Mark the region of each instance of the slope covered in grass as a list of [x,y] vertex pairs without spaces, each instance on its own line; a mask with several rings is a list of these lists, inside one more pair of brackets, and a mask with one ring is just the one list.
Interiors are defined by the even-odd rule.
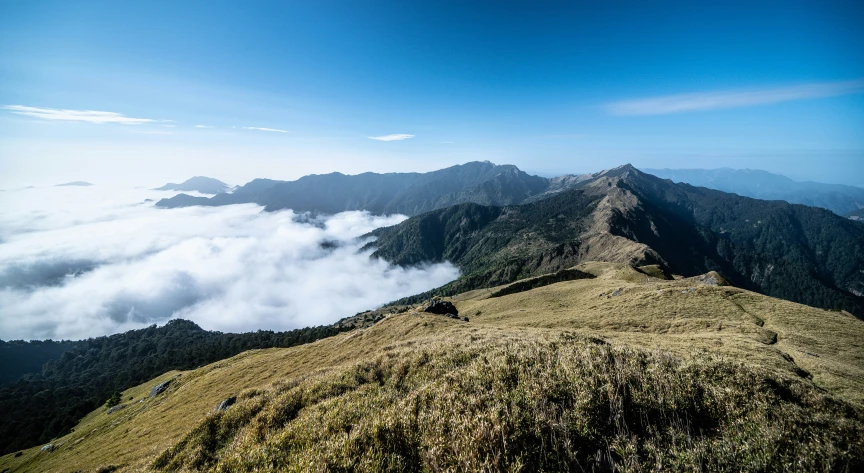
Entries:
[[639,470],[780,471],[790,464],[807,471],[857,468],[864,457],[864,420],[861,412],[831,398],[799,379],[779,378],[707,355],[677,359],[666,355],[610,346],[600,340],[563,335],[556,337],[527,337],[511,340],[483,337],[444,341],[423,347],[395,346],[373,359],[349,367],[242,393],[240,403],[230,410],[210,415],[178,444],[157,457],[151,466],[157,471],[210,470],[220,472],[255,471],[577,471],[607,469]]
[[[116,466],[122,471],[293,471],[387,470],[395,471],[514,470],[540,464],[548,471],[589,469],[719,471],[852,471],[861,466],[864,422],[864,323],[846,313],[816,309],[728,286],[711,286],[698,279],[663,280],[625,265],[586,263],[574,268],[595,277],[559,282],[495,298],[488,297],[501,287],[463,293],[451,299],[470,323],[412,310],[391,314],[375,325],[293,348],[255,350],[188,372],[169,374],[122,393],[126,409],[109,415],[103,407],[90,414],[70,434],[53,441],[56,451],[44,454],[35,448],[0,458],[0,470],[74,472]],[[175,380],[166,392],[154,398],[144,398],[150,387],[168,378]],[[226,411],[213,412],[221,400],[237,395],[237,403]]]

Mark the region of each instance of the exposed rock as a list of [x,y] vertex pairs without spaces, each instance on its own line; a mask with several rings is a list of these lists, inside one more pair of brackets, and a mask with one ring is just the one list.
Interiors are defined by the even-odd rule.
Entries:
[[224,400],[217,406],[216,411],[224,411],[226,410],[236,402],[236,396],[232,396]]
[[148,397],[152,398],[160,394],[166,390],[169,386],[173,380],[169,380],[162,383],[158,384],[152,388],[148,396]]
[[52,444],[47,444],[40,449],[41,452],[45,452],[49,453],[54,451],[56,449],[54,445]]
[[125,404],[119,404],[119,405],[111,407],[107,412],[107,414],[111,414],[122,409],[126,408],[128,406]]
[[461,320],[465,322],[469,322],[469,318],[465,316],[463,316],[462,315]]
[[619,295],[623,292],[623,288],[617,288],[609,295],[612,297],[614,297]]
[[426,302],[421,309],[421,311],[431,313],[443,315],[448,314],[458,315],[458,311],[454,305],[451,302],[438,299],[433,299]]
[[703,284],[715,286],[730,286],[729,282],[721,275],[714,271],[710,271],[710,272],[697,276],[688,279],[692,280]]

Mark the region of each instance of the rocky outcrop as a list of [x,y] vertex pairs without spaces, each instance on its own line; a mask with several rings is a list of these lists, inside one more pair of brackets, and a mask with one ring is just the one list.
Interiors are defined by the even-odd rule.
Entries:
[[156,385],[150,390],[148,397],[153,398],[165,391],[169,386],[173,380],[168,380],[164,382]]
[[458,311],[454,305],[451,302],[438,299],[431,299],[425,303],[421,309],[421,311],[435,314],[444,315],[451,314],[458,317]]
[[215,410],[218,411],[224,411],[231,407],[236,401],[236,396],[232,396],[224,400],[217,406]]
[[109,415],[114,413],[127,407],[127,405],[125,404],[119,404],[119,405],[111,407],[107,412]]

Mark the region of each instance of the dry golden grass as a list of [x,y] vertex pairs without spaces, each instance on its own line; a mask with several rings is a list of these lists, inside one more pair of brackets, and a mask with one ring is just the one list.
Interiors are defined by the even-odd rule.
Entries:
[[[710,286],[686,279],[670,281],[653,278],[621,264],[587,263],[576,268],[597,275],[596,279],[563,282],[501,297],[487,298],[494,289],[474,291],[452,298],[462,314],[471,318],[467,324],[440,316],[412,313],[393,315],[371,328],[354,331],[299,347],[252,351],[181,375],[164,395],[139,403],[151,386],[176,374],[170,373],[123,393],[124,404],[131,395],[135,400],[128,408],[108,416],[102,408],[83,419],[74,432],[55,441],[57,451],[43,454],[36,446],[17,458],[10,455],[0,458],[0,471],[75,472],[114,466],[130,471],[147,470],[157,457],[176,445],[177,458],[192,458],[189,433],[207,426],[226,427],[213,419],[240,415],[244,405],[266,400],[261,409],[274,409],[283,404],[274,400],[294,388],[305,390],[319,381],[356,371],[357,364],[391,357],[411,358],[414,353],[474,353],[472,346],[485,346],[505,357],[519,354],[518,346],[551,356],[548,346],[566,332],[610,341],[612,350],[629,350],[634,360],[647,356],[655,363],[671,356],[682,366],[693,365],[692,360],[711,359],[707,366],[744,365],[741,376],[773,377],[790,383],[815,404],[788,407],[792,413],[835,399],[848,401],[854,413],[864,402],[864,323],[847,314],[820,310],[729,287]],[[328,422],[330,403],[343,406],[331,416],[362,416],[393,403],[406,403],[399,392],[381,391],[366,400],[370,387],[350,389],[330,400],[307,398],[308,407],[291,430],[297,438],[324,439],[319,422]],[[246,429],[250,422],[259,422],[260,412],[245,414],[247,423],[225,434],[239,442],[236,454],[244,458],[254,450]],[[712,444],[710,439],[690,449],[676,443],[653,443],[634,439],[638,448],[672,448],[683,455],[695,455]],[[316,450],[295,450],[299,456],[314,453],[320,459],[334,452],[354,452],[342,440],[330,438]],[[827,447],[824,451],[803,441],[801,449],[829,462],[844,455]],[[221,400],[242,393],[245,398],[225,414],[211,414]],[[262,427],[261,445],[280,441],[286,430]],[[472,376],[466,367],[463,384],[441,390],[455,402]],[[785,426],[772,424],[763,437],[749,437],[750,441],[773,445],[768,432],[783,433]],[[424,458],[433,458],[439,447],[421,442]],[[625,459],[633,447],[623,437],[618,440]],[[421,390],[427,380],[422,373],[415,376],[415,388]],[[728,411],[730,416],[747,423],[750,414]],[[483,423],[483,410],[476,406],[473,422]],[[804,425],[819,416],[804,413],[798,420]],[[379,419],[400,420],[395,411]],[[445,469],[458,469],[469,464],[455,462]],[[827,401],[816,401],[823,391]]]

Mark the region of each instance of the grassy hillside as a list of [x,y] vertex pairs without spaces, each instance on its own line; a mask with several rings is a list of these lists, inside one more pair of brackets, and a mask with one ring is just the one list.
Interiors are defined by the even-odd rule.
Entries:
[[[382,471],[523,470],[528,464],[548,471],[617,468],[629,471],[649,469],[721,471],[856,470],[864,459],[864,323],[845,312],[823,311],[732,287],[704,284],[713,278],[667,280],[652,277],[625,265],[586,263],[574,268],[594,276],[490,298],[501,287],[472,291],[452,298],[468,322],[412,311],[390,314],[378,324],[297,347],[251,351],[192,371],[167,374],[123,393],[124,409],[109,415],[101,408],[86,417],[72,433],[53,442],[57,449],[49,454],[36,448],[0,458],[0,471],[94,471],[115,466],[124,471],[311,471],[342,470]],[[165,379],[174,380],[166,392],[154,398],[144,398],[150,387]],[[237,395],[237,403],[226,411],[212,412],[222,400]]]

